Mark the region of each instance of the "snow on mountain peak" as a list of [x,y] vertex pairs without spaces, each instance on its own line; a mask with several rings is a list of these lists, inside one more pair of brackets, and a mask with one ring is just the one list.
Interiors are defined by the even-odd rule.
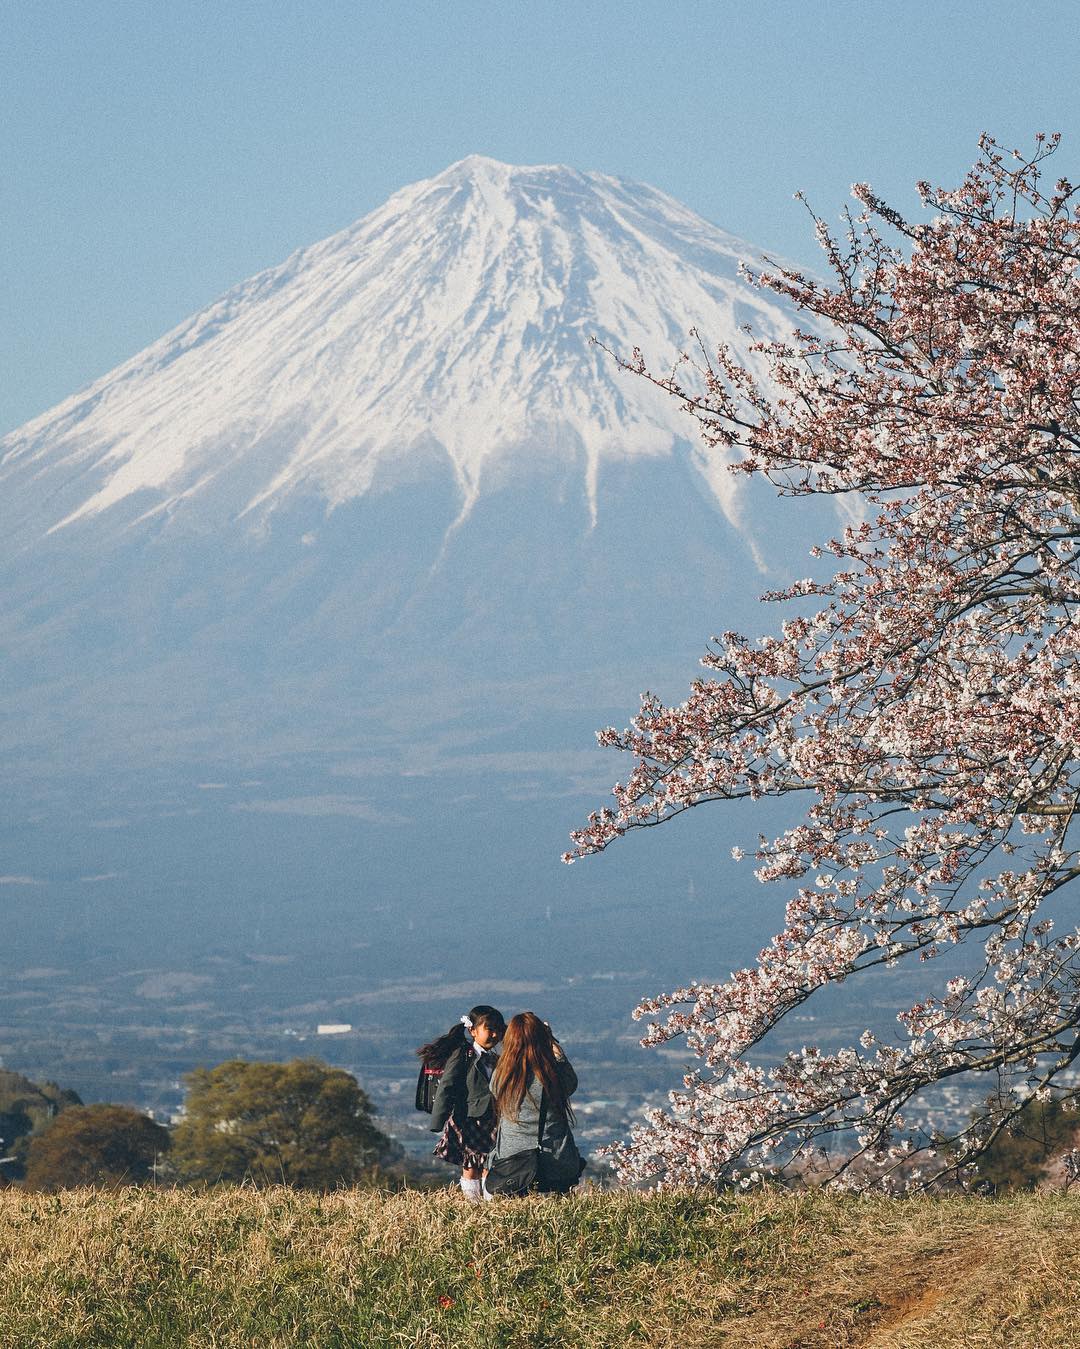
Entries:
[[[789,315],[739,278],[738,267],[754,250],[652,187],[559,166],[516,167],[474,154],[434,177],[408,186],[352,226],[253,277],[82,392],[0,440],[0,480],[12,473],[66,483],[50,532],[129,500],[141,518],[170,512],[217,490],[234,516],[261,518],[292,492],[318,493],[331,509],[406,471],[418,452],[446,455],[454,471],[466,515],[493,463],[514,454],[575,456],[580,462],[594,520],[599,476],[605,459],[665,455],[693,432],[673,401],[641,381],[627,380],[591,337],[620,352],[640,344],[661,367],[682,349],[692,324],[710,339],[740,345],[743,322],[768,335],[790,331]],[[695,444],[690,452],[729,517],[736,518],[735,481]]]

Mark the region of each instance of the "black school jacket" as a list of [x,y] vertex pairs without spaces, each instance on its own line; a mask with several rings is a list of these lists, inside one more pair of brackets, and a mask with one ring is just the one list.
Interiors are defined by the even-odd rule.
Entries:
[[[471,1044],[453,1051],[445,1063],[433,1105],[430,1128],[432,1132],[441,1133],[451,1115],[460,1122],[466,1117],[479,1118],[486,1114],[492,1102],[488,1079],[480,1062],[480,1056],[474,1053]],[[495,1058],[488,1051],[482,1056],[494,1067]]]

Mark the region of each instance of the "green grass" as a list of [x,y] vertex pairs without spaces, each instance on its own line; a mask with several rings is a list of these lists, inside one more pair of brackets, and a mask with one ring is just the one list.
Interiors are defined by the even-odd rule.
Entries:
[[541,1349],[546,1346],[814,1346],[1080,1346],[1080,1200],[1056,1196],[895,1200],[770,1193],[741,1198],[688,1194],[589,1193],[562,1201],[540,1198],[471,1208],[455,1193],[349,1191],[317,1197],[284,1190],[223,1189],[206,1193],[126,1189],[113,1192],[71,1191],[52,1196],[0,1191],[0,1345],[7,1346],[180,1346],[473,1346]]

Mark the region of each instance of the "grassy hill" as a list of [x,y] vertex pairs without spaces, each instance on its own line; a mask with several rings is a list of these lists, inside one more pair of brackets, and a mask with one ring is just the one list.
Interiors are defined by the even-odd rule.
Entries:
[[284,1190],[128,1191],[71,1191],[52,1196],[0,1191],[0,1339],[4,1346],[216,1346],[484,1347],[703,1346],[1008,1346],[1062,1349],[1080,1344],[1080,1199],[1057,1196],[888,1200],[805,1194],[760,1194],[745,1198],[596,1192],[564,1201],[501,1202],[473,1210],[452,1193],[346,1191],[321,1197]]

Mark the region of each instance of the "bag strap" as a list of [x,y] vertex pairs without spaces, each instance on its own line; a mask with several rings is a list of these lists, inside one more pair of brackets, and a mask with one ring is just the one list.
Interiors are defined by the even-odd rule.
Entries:
[[542,1085],[539,1112],[537,1139],[537,1147],[542,1149],[542,1144],[547,1112],[547,1096]]

